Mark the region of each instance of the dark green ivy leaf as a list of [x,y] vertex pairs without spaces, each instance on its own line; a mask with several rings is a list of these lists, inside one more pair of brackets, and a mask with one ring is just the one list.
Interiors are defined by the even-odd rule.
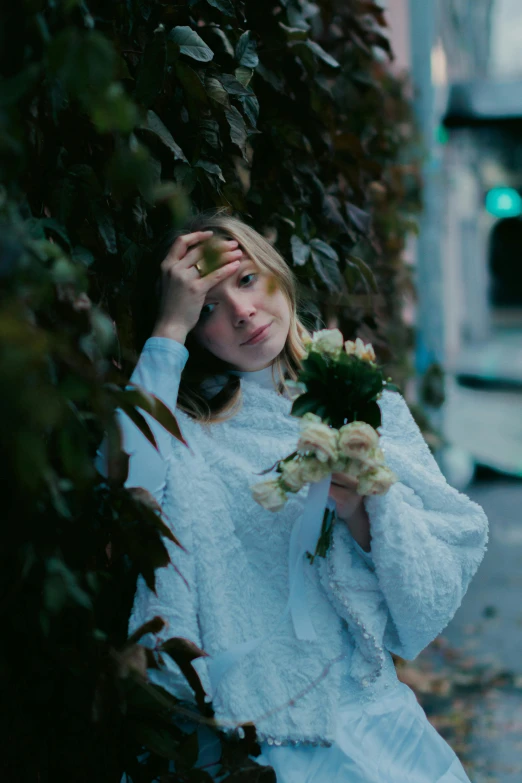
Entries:
[[[168,432],[185,445],[188,446],[182,434],[177,421],[173,413],[159,398],[135,385],[129,385],[129,387],[123,390],[113,384],[109,384],[105,386],[116,398],[118,404],[127,406],[124,411],[128,413],[127,407],[140,407],[149,414],[165,428]],[[151,443],[155,446],[155,441],[153,437]]]
[[294,263],[298,266],[304,265],[310,256],[310,246],[303,242],[296,234],[291,236],[291,244],[292,256]]
[[187,26],[179,26],[172,29],[169,34],[168,39],[173,42],[178,46],[181,53],[199,62],[208,62],[212,60],[214,55],[211,49],[193,29]]
[[180,61],[175,64],[175,73],[177,78],[181,84],[185,93],[187,102],[191,102],[196,101],[202,104],[208,104],[206,89],[203,82],[199,75],[191,66],[184,62]]
[[217,150],[221,149],[221,144],[219,132],[219,125],[216,120],[208,119],[202,119],[199,124],[199,130],[201,135],[207,144],[209,144],[212,148]]
[[251,90],[247,89],[241,82],[231,75],[227,74],[220,74],[219,79],[227,92],[232,95],[238,95],[243,96],[252,94]]
[[243,107],[245,113],[252,127],[256,128],[259,115],[259,103],[257,97],[253,94],[246,96],[241,96],[239,99]]
[[208,76],[205,82],[205,86],[208,96],[219,104],[226,106],[230,106],[230,101],[227,92],[219,80],[215,77]]
[[47,51],[48,62],[51,72],[58,76],[67,88],[80,98],[88,98],[90,103],[92,93],[101,91],[107,88],[112,81],[117,62],[116,54],[111,42],[96,30],[80,31],[75,28],[68,27],[57,34],[53,39]]
[[371,223],[371,217],[368,213],[351,203],[346,203],[345,208],[348,215],[352,223],[358,231],[365,234],[369,230]]
[[154,111],[149,110],[146,115],[146,119],[144,123],[139,126],[139,130],[147,134],[151,134],[161,142],[165,146],[172,151],[175,160],[181,160],[188,163],[187,158],[180,147],[175,141],[170,132],[159,117]]
[[252,68],[248,68],[244,66],[240,66],[235,69],[235,77],[243,86],[247,87],[251,81],[254,71]]
[[135,104],[129,98],[121,84],[113,81],[107,88],[96,100],[90,103],[89,110],[92,120],[99,132],[121,131],[123,133],[131,133],[138,119],[138,115]]
[[310,243],[311,253],[313,265],[319,277],[331,292],[341,292],[343,289],[343,280],[339,268],[339,258],[335,250],[321,240],[317,239],[312,239]]
[[246,153],[247,129],[243,118],[238,110],[233,106],[232,106],[225,110],[225,114],[230,130],[230,137],[233,143],[239,147],[244,157]]
[[159,616],[156,616],[136,629],[128,639],[127,644],[131,645],[138,642],[146,635],[150,633],[153,634],[159,633],[166,625],[166,621]]
[[218,164],[208,161],[199,159],[194,165],[196,168],[200,168],[208,173],[217,177],[220,181],[226,182],[221,169]]
[[139,69],[136,87],[136,99],[145,106],[149,106],[163,89],[166,67],[166,44],[163,31],[154,32],[154,37],[147,43]]
[[149,716],[147,721],[130,721],[130,725],[133,735],[137,741],[155,754],[166,759],[175,759],[180,751],[182,744],[175,729],[169,725],[156,725],[160,722],[157,720],[153,722]]
[[41,74],[41,64],[33,63],[13,77],[0,79],[0,107],[5,107],[18,104],[24,97],[36,84]]
[[259,62],[259,59],[257,53],[257,45],[254,39],[251,31],[245,31],[240,37],[237,43],[235,52],[236,58],[240,65],[249,68],[256,68]]
[[46,567],[46,575],[43,590],[43,601],[47,610],[53,613],[58,613],[67,605],[73,604],[88,610],[92,609],[92,603],[88,594],[83,590],[74,574],[61,559],[54,557],[47,560]]
[[235,11],[233,3],[229,0],[207,0],[207,3],[220,11],[224,14],[231,17],[235,17]]
[[113,254],[117,253],[116,233],[111,213],[108,206],[104,200],[100,199],[92,200],[90,205],[93,217],[95,221],[98,232],[103,242],[108,253]]
[[179,667],[186,679],[188,683],[194,692],[198,706],[206,714],[211,709],[205,701],[205,692],[198,675],[191,664],[193,660],[202,657],[209,657],[207,653],[190,640],[182,637],[174,637],[166,641],[161,645],[160,650],[171,657]]

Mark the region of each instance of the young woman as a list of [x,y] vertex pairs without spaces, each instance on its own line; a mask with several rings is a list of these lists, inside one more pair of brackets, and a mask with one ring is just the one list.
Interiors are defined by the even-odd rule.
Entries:
[[[294,494],[277,514],[267,511],[253,501],[249,487],[260,480],[259,473],[295,449],[299,430],[283,380],[295,377],[302,356],[304,328],[297,315],[293,277],[283,259],[262,236],[240,221],[221,213],[196,219],[186,234],[170,241],[161,266],[161,296],[152,335],[146,341],[131,381],[159,397],[175,412],[189,449],[148,418],[158,443],[159,454],[122,413],[125,450],[131,455],[127,486],[143,486],[155,496],[185,550],[169,544],[172,566],[158,570],[156,595],[139,581],[129,631],[158,614],[169,623],[159,635],[143,641],[152,647],[175,635],[190,639],[209,654],[193,662],[217,717],[228,728],[249,720],[255,723],[262,750],[258,763],[274,767],[278,783],[462,783],[469,781],[454,752],[427,720],[412,691],[397,679],[391,653],[413,660],[451,621],[485,553],[488,523],[482,509],[447,484],[399,393],[386,392],[380,401],[382,417],[381,441],[388,463],[400,479],[386,495],[363,498],[355,494],[351,480],[339,473],[332,476],[329,504],[337,510],[332,545],[327,554],[303,565],[305,598],[317,636],[316,640],[298,640],[287,612],[289,545],[292,529],[306,505],[306,489]],[[167,658],[167,669],[151,672],[151,679],[181,698],[194,702],[193,694],[177,666]],[[212,237],[218,267],[206,275],[204,246]],[[227,661],[217,677],[212,660]]]

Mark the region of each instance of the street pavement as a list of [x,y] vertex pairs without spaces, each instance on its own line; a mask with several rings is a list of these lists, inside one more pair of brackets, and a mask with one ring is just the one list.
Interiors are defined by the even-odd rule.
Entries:
[[467,708],[471,707],[470,757],[474,764],[467,770],[473,783],[521,783],[522,775],[522,479],[491,475],[474,483],[465,493],[483,507],[488,516],[490,524],[490,538],[485,558],[471,584],[461,607],[443,635],[450,645],[473,657],[478,666],[484,665],[497,673],[498,686],[469,694]]

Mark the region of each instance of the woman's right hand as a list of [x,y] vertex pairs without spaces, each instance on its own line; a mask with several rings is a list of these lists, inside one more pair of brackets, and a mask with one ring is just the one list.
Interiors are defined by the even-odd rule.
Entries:
[[174,243],[167,256],[161,264],[161,275],[162,289],[158,316],[152,335],[168,337],[184,343],[188,332],[197,324],[208,290],[228,277],[238,268],[242,254],[237,241],[220,239],[213,243],[213,251],[220,255],[220,267],[202,277],[194,265],[204,263],[204,243],[211,239],[213,231],[203,231],[181,236]]

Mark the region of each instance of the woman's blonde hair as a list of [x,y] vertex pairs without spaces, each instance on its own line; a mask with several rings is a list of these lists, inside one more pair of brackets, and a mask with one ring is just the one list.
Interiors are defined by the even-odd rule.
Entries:
[[[298,316],[296,283],[293,273],[277,250],[260,234],[241,220],[230,215],[226,209],[200,213],[184,226],[183,231],[172,232],[162,242],[156,257],[161,264],[178,235],[211,229],[215,236],[237,240],[242,251],[255,263],[258,268],[272,276],[269,285],[280,288],[288,303],[290,311],[290,327],[284,347],[271,367],[276,385],[281,391],[285,380],[296,380],[305,352],[304,342],[310,334]],[[241,399],[240,380],[238,376],[228,374],[232,367],[199,344],[193,334],[189,333],[186,341],[189,357],[181,377],[177,406],[194,419],[204,423],[211,423],[229,418],[237,411]],[[210,397],[205,395],[204,382],[218,375],[227,375],[226,382],[218,393]]]

